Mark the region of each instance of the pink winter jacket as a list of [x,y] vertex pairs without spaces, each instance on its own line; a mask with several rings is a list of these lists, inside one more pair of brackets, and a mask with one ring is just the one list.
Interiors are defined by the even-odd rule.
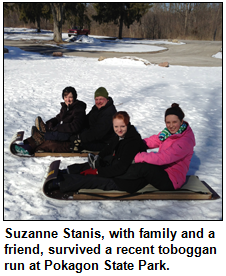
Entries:
[[188,125],[185,131],[181,134],[177,134],[170,136],[164,141],[159,141],[159,134],[151,136],[148,138],[144,139],[149,149],[158,148],[160,149],[157,153],[153,152],[148,153],[146,152],[142,152],[138,153],[135,157],[135,163],[140,163],[144,162],[157,165],[163,166],[164,170],[168,173],[169,177],[172,182],[175,189],[180,188],[184,183],[186,179],[186,175],[189,169],[190,162],[193,154],[193,149],[195,145],[195,138],[192,130],[190,126]]

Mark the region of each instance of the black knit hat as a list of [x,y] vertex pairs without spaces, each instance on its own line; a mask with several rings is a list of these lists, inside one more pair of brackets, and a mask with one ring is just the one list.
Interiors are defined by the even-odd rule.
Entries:
[[170,115],[174,115],[178,116],[178,117],[180,120],[181,122],[185,116],[184,112],[182,110],[179,106],[179,104],[175,103],[173,103],[170,108],[168,108],[165,112],[165,119],[166,117],[166,116]]
[[69,86],[69,87],[64,88],[62,93],[62,97],[64,100],[64,97],[65,93],[72,93],[74,102],[77,98],[77,93],[74,87]]

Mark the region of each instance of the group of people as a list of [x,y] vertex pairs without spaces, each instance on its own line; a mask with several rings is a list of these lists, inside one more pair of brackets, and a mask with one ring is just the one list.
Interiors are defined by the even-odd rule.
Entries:
[[60,153],[88,151],[99,151],[105,147],[114,135],[114,132],[112,126],[112,117],[116,112],[113,100],[108,94],[107,90],[103,87],[99,87],[94,93],[95,104],[87,115],[86,112],[86,103],[83,102],[77,99],[77,93],[74,87],[66,87],[62,93],[63,102],[61,104],[61,109],[59,114],[44,123],[41,117],[39,115],[35,120],[35,126],[32,126],[31,132],[31,136],[23,141],[23,144],[19,145],[15,144],[11,147],[15,154],[31,155],[35,152],[53,152]]
[[[40,117],[36,117],[36,126],[32,128],[32,136],[24,141],[24,145],[15,145],[15,151],[31,154],[35,151],[39,150],[61,152],[69,152],[71,151],[80,152],[84,150],[93,151],[99,151],[98,155],[88,153],[88,162],[80,164],[73,164],[63,170],[59,170],[57,178],[49,182],[44,191],[49,194],[57,190],[64,192],[98,188],[104,190],[121,190],[129,193],[133,193],[139,190],[148,184],[151,184],[159,190],[170,191],[178,189],[185,183],[186,178],[195,145],[195,138],[192,130],[188,123],[184,119],[185,115],[179,105],[174,103],[165,112],[165,128],[156,135],[143,139],[132,124],[128,113],[124,111],[117,112],[112,99],[105,88],[101,87],[94,92],[95,104],[89,113],[85,115],[86,104],[77,100],[77,95],[74,87],[68,87],[63,90],[62,96],[64,100],[60,113],[54,118],[44,123]],[[148,149],[153,149],[159,148],[158,152],[147,152]]]

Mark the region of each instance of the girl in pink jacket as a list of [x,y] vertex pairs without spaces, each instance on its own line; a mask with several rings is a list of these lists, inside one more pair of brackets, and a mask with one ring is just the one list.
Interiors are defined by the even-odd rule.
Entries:
[[185,182],[190,163],[193,153],[193,149],[195,145],[195,138],[192,130],[188,123],[183,120],[184,116],[185,116],[178,104],[174,103],[165,112],[165,121],[166,127],[163,131],[156,135],[153,135],[148,138],[144,139],[148,149],[159,148],[159,152],[140,152],[135,157],[135,163],[148,163],[142,170],[142,176],[152,184],[152,185],[161,190],[171,190],[180,188]]

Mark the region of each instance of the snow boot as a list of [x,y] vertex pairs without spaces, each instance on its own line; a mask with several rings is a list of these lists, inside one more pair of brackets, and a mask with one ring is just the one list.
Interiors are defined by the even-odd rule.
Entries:
[[46,128],[44,123],[41,117],[39,115],[35,120],[35,125],[38,130],[43,133],[47,132],[46,131]]
[[33,126],[31,132],[32,138],[34,139],[37,146],[41,145],[45,140],[43,136],[39,130],[38,131],[37,127]]
[[13,144],[11,147],[12,152],[15,154],[29,156],[33,154],[33,151],[30,145],[27,144],[23,145]]

